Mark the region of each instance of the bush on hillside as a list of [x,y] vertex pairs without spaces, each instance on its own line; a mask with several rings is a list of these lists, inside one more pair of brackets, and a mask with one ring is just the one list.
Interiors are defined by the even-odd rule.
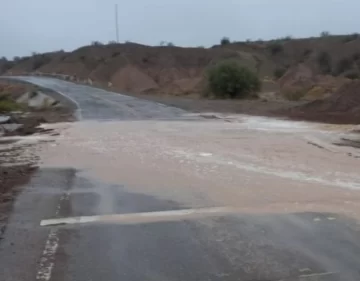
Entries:
[[33,69],[35,70],[50,62],[51,60],[51,58],[43,54],[38,55],[34,56],[33,65]]
[[223,37],[221,40],[221,45],[226,45],[231,43],[230,39],[227,37]]
[[99,46],[104,45],[100,42],[98,41],[94,41],[90,44],[94,46]]
[[320,52],[317,57],[317,61],[319,65],[320,69],[321,70],[323,74],[327,74],[331,72],[332,66],[332,62],[331,57],[328,52],[322,51],[324,52]]
[[359,34],[355,33],[350,35],[349,35],[344,38],[343,41],[345,43],[347,43],[355,40],[359,38]]
[[273,56],[274,55],[275,55],[279,53],[283,52],[284,48],[282,44],[278,42],[273,42],[275,43],[271,43],[268,47],[268,48]]
[[336,66],[335,75],[339,75],[345,72],[346,71],[351,70],[353,65],[353,61],[352,61],[348,58],[343,58],[338,62]]
[[217,64],[209,69],[207,75],[209,90],[218,98],[243,98],[248,96],[253,93],[259,91],[261,83],[257,75],[247,68],[240,65],[234,61],[224,61]]

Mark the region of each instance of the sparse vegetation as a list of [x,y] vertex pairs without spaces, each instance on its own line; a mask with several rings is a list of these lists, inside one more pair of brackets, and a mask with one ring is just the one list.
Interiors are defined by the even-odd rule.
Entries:
[[94,41],[90,44],[93,46],[99,46],[104,45],[100,42],[98,41]]
[[359,79],[360,77],[359,73],[354,71],[351,72],[345,75],[345,77],[352,80]]
[[347,43],[355,40],[359,38],[359,34],[358,33],[354,33],[354,34],[349,35],[344,38],[343,41],[345,43]]
[[227,45],[231,43],[230,39],[227,37],[223,37],[221,40],[221,44],[222,46]]
[[272,55],[277,55],[279,53],[283,52],[284,48],[282,44],[278,42],[274,42],[268,45],[268,49],[269,49]]
[[283,68],[276,68],[274,72],[274,77],[277,79],[281,78],[285,73],[286,73],[287,69],[282,67]]
[[33,65],[33,69],[35,70],[48,63],[51,61],[51,58],[43,54],[39,54],[41,55],[35,55],[34,58]]
[[13,61],[16,62],[18,62],[22,59],[18,56],[14,56],[16,57],[13,57]]
[[167,45],[168,47],[172,47],[175,46],[172,42],[168,42]]
[[291,41],[293,39],[292,36],[289,35],[282,38],[280,38],[276,41],[282,42]]
[[292,101],[298,101],[302,99],[306,94],[306,91],[303,89],[286,89],[282,94],[285,99]]
[[118,42],[113,40],[112,40],[108,42],[108,45],[114,45],[118,44]]
[[352,69],[353,63],[353,61],[351,59],[347,58],[343,58],[337,63],[335,73],[333,74],[338,75],[339,75],[347,71]]
[[310,49],[305,49],[303,53],[303,56],[308,57],[312,52],[312,50]]
[[231,99],[248,97],[250,95],[260,90],[260,81],[256,74],[251,71],[247,68],[240,65],[235,61],[229,61],[224,61],[217,64],[209,69],[207,74],[209,90],[218,98],[233,98]]
[[329,37],[330,36],[330,32],[326,31],[322,31],[320,35],[322,37]]
[[315,86],[311,88],[304,96],[308,100],[314,100],[323,98],[326,93],[330,91],[328,89],[321,86]]
[[4,113],[18,110],[21,108],[18,104],[10,99],[9,98],[9,97],[5,95],[1,95],[3,96],[0,96],[0,113]]
[[328,74],[331,72],[332,68],[332,61],[331,57],[328,52],[322,51],[324,52],[320,52],[317,57],[317,61],[321,71],[324,74]]

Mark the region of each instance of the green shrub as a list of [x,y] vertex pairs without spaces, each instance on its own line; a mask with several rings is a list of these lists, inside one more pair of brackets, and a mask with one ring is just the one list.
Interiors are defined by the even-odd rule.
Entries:
[[261,83],[258,77],[252,71],[247,68],[240,65],[234,61],[224,61],[217,64],[209,69],[207,75],[209,89],[216,97],[221,98],[242,98],[247,96],[260,90]]
[[274,72],[274,77],[277,79],[281,78],[286,72],[287,71],[286,68],[276,68]]
[[168,47],[172,47],[175,46],[172,42],[168,42],[167,45]]
[[0,113],[4,113],[19,110],[21,108],[18,104],[11,100],[7,98],[2,97],[1,99],[0,97]]
[[330,32],[326,31],[322,31],[324,32],[321,32],[320,36],[323,37],[329,37],[330,36]]
[[284,49],[282,44],[278,42],[275,42],[268,45],[268,49],[269,49],[272,55],[275,55],[279,53],[283,52]]
[[321,70],[323,74],[327,74],[331,72],[332,68],[332,62],[331,57],[328,52],[322,51],[324,52],[320,52],[317,57],[317,61],[319,65],[320,69]]
[[353,63],[353,61],[347,58],[343,58],[338,62],[336,66],[335,75],[339,75],[351,69],[352,69]]
[[230,39],[227,37],[223,37],[221,40],[221,45],[227,45],[231,43]]

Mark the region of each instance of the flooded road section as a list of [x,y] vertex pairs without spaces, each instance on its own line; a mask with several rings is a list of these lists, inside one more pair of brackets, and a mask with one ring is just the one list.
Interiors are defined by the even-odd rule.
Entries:
[[[59,136],[40,136],[36,148],[40,169],[17,200],[4,240],[0,245],[0,262],[3,266],[2,280],[220,280],[268,281],[332,280],[360,280],[360,194],[359,151],[354,148],[332,144],[354,128],[348,127],[285,121],[257,117],[221,115],[211,119],[158,105],[166,111],[165,116],[159,111],[153,114],[152,103],[146,104],[150,118],[141,115],[141,110],[130,111],[137,117],[123,119],[105,114],[99,109],[95,115],[107,117],[94,119],[85,103],[92,103],[84,91],[80,99],[74,96],[86,118],[79,122],[68,124],[45,125],[57,131]],[[126,105],[116,97],[109,101],[109,108],[121,106],[126,112]],[[55,82],[79,92],[85,88],[65,82]],[[93,91],[88,93],[94,97],[104,94]],[[114,95],[107,92],[103,98]]]

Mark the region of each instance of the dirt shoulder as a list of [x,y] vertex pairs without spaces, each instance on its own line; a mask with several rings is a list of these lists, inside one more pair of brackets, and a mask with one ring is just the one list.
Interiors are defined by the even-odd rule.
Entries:
[[245,114],[259,116],[278,116],[277,111],[287,109],[303,104],[303,102],[279,101],[269,101],[257,99],[251,100],[220,100],[204,99],[195,97],[189,98],[183,97],[155,95],[131,95],[140,98],[180,108],[188,111],[197,113],[212,112],[235,114]]
[[21,192],[21,186],[27,183],[33,174],[37,169],[36,157],[27,157],[29,153],[32,149],[31,145],[18,145],[16,136],[22,137],[37,134],[50,134],[50,131],[42,129],[39,125],[44,123],[67,122],[74,120],[72,110],[65,107],[32,108],[30,107],[18,106],[15,101],[25,93],[33,91],[36,88],[28,85],[12,85],[8,83],[0,82],[0,96],[6,95],[7,104],[17,110],[6,112],[3,109],[0,115],[5,116],[8,120],[0,124],[0,219],[0,240],[5,230],[8,217],[11,212],[13,204],[18,193]]

